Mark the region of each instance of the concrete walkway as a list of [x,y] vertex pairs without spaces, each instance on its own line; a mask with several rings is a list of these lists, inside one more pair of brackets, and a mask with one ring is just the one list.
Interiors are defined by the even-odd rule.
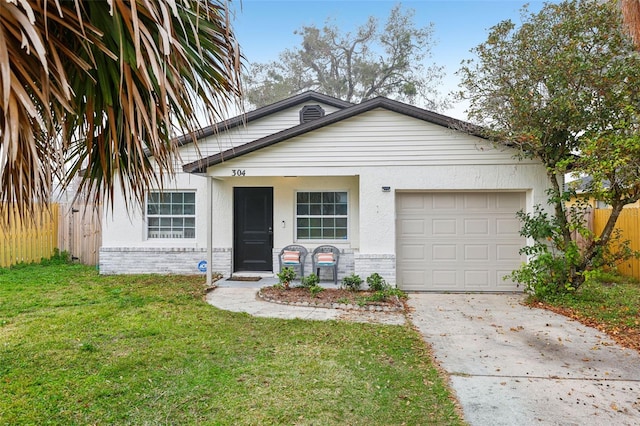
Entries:
[[439,363],[450,375],[452,387],[461,403],[466,420],[472,425],[640,425],[640,356],[637,352],[624,349],[596,330],[560,315],[545,310],[526,307],[521,304],[522,296],[481,294],[410,294],[409,303],[413,309],[410,319],[431,346]]
[[401,312],[383,312],[351,311],[338,309],[292,306],[266,302],[255,297],[259,287],[252,286],[230,287],[220,287],[207,294],[207,302],[221,309],[236,312],[245,312],[254,316],[287,319],[297,318],[311,320],[347,320],[351,321],[397,325],[405,324],[407,320],[405,314]]
[[542,309],[532,309],[521,304],[522,296],[499,294],[426,294],[410,293],[408,302],[412,311],[406,316],[400,313],[373,313],[309,307],[295,307],[265,302],[256,298],[258,287],[255,283],[248,284],[226,283],[207,294],[207,302],[221,309],[248,313],[255,316],[320,320],[347,320],[388,324],[406,324],[407,318],[420,332],[432,348],[437,361],[449,375],[451,386],[462,407],[466,421],[473,426],[527,425],[640,425],[640,355],[636,352],[622,348],[596,330],[564,317]]

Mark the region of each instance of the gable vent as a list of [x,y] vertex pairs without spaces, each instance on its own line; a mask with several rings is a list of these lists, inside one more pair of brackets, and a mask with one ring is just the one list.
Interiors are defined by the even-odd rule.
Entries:
[[305,105],[300,112],[300,120],[301,124],[318,119],[324,116],[324,110],[318,105]]

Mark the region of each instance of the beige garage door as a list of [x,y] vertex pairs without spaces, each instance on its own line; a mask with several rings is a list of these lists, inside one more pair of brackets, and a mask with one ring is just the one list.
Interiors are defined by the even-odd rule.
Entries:
[[518,252],[525,244],[525,239],[519,235],[520,223],[514,214],[525,207],[525,193],[503,192],[480,193],[472,192],[449,193],[397,193],[397,282],[401,289],[412,291],[505,291],[519,290],[515,284],[502,278],[521,265],[526,258]]

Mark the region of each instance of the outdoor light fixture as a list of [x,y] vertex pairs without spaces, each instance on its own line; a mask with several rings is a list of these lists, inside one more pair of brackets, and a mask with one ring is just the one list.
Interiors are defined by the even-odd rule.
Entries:
[[390,186],[382,186],[382,191],[385,192],[389,192],[390,190]]

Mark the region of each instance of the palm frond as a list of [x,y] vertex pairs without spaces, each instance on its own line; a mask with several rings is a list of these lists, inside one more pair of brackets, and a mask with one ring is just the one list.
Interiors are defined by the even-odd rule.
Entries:
[[14,202],[21,213],[30,210],[35,201],[48,201],[54,176],[62,176],[62,183],[67,184],[83,170],[78,193],[92,193],[95,202],[113,202],[115,190],[122,190],[128,206],[142,202],[149,186],[162,187],[164,173],[173,174],[178,147],[172,142],[173,135],[193,132],[199,127],[198,114],[201,107],[217,118],[233,103],[239,104],[241,55],[229,23],[228,3],[224,0],[105,0],[95,1],[67,0],[22,0],[16,4],[8,0],[0,0],[0,181],[1,201]]

